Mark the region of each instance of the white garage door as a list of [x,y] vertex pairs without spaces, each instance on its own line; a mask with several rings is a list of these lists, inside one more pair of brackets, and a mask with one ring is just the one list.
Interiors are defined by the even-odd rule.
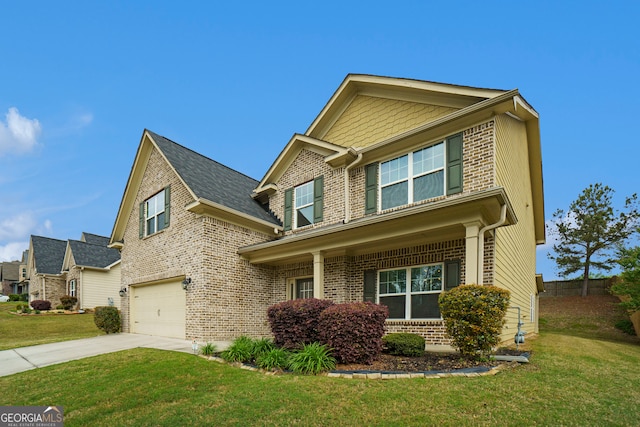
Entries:
[[166,283],[132,287],[131,304],[131,324],[133,333],[149,335],[171,337],[185,339],[186,303],[186,293],[182,288],[180,281]]

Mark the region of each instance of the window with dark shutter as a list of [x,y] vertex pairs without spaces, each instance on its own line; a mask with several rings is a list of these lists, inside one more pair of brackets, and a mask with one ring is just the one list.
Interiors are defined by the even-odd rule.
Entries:
[[448,290],[460,285],[460,260],[450,260],[445,262],[445,290]]
[[284,199],[284,230],[286,231],[291,230],[292,226],[293,202],[293,188],[288,188],[290,189],[285,190]]
[[463,188],[462,152],[463,147],[462,140],[462,134],[458,134],[447,138],[447,189],[446,194],[450,195],[462,192]]
[[365,167],[365,214],[377,213],[378,174],[378,163],[373,163],[366,166]]
[[377,274],[376,270],[365,270],[364,273],[364,283],[363,302],[369,302],[376,303],[376,292]]

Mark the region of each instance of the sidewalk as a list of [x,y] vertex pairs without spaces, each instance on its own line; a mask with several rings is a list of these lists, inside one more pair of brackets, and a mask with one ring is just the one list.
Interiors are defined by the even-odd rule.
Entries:
[[[189,353],[193,353],[191,341],[172,338],[123,333],[119,333],[83,339],[46,344],[0,351],[0,377],[10,375],[28,370],[104,354],[141,347]],[[218,349],[223,351],[230,343],[222,342],[215,342]]]

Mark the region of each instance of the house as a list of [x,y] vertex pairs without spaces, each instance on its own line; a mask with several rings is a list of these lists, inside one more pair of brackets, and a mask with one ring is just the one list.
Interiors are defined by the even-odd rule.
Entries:
[[115,305],[119,307],[120,273],[120,254],[118,250],[107,247],[110,238],[84,232],[79,240],[62,240],[38,236],[31,236],[26,267],[26,271],[30,292],[30,302],[37,299],[50,301],[53,308],[61,304],[60,297],[68,295],[78,298],[77,307],[84,309],[98,306]]
[[12,261],[10,262],[4,262],[0,263],[0,294],[7,295],[16,293],[14,291],[16,286],[19,281],[20,265],[20,261]]
[[336,302],[371,301],[390,307],[386,331],[421,333],[430,345],[448,344],[437,301],[442,291],[464,283],[493,284],[511,291],[511,304],[502,338],[513,339],[519,319],[525,332],[538,332],[538,295],[542,283],[535,271],[536,245],[545,242],[541,153],[538,115],[517,90],[494,90],[407,79],[352,74],[348,75],[304,134],[294,134],[259,182],[146,129],[143,133],[112,232],[110,246],[121,250],[123,331],[204,340],[229,340],[241,335],[271,336],[265,313],[269,305],[293,298],[327,298]]
[[45,237],[32,235],[30,239],[26,271],[27,279],[29,282],[29,301],[38,300],[46,300],[51,302],[52,308],[60,304],[60,298],[66,294],[66,284],[65,275],[62,271],[62,267],[66,246],[66,241]]
[[98,306],[120,306],[120,299],[119,294],[121,277],[120,276],[120,255],[119,250],[107,247],[110,238],[84,232],[79,240],[68,240],[63,262],[62,269],[66,276],[66,294],[78,298],[77,307],[81,309],[92,309]]

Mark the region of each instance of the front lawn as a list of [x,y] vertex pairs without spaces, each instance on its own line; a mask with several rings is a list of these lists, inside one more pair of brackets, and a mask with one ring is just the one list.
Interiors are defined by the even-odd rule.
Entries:
[[0,303],[0,350],[4,350],[21,347],[75,339],[86,338],[104,334],[95,325],[92,314],[80,314],[58,315],[48,314],[18,315],[14,314],[17,304],[28,304],[23,302]]
[[331,426],[394,425],[483,426],[558,425],[573,426],[638,425],[638,403],[640,399],[640,347],[638,339],[628,339],[614,332],[605,336],[596,325],[608,328],[607,314],[613,305],[603,307],[608,311],[585,314],[580,323],[597,338],[587,338],[575,333],[576,325],[568,334],[554,327],[565,315],[545,312],[541,301],[542,331],[538,338],[526,341],[533,351],[532,362],[493,376],[469,378],[454,377],[437,379],[359,380],[336,379],[323,376],[267,375],[209,361],[189,354],[147,349],[135,349],[25,372],[0,379],[0,405],[63,405],[65,412],[65,426],[102,425],[278,425]]

